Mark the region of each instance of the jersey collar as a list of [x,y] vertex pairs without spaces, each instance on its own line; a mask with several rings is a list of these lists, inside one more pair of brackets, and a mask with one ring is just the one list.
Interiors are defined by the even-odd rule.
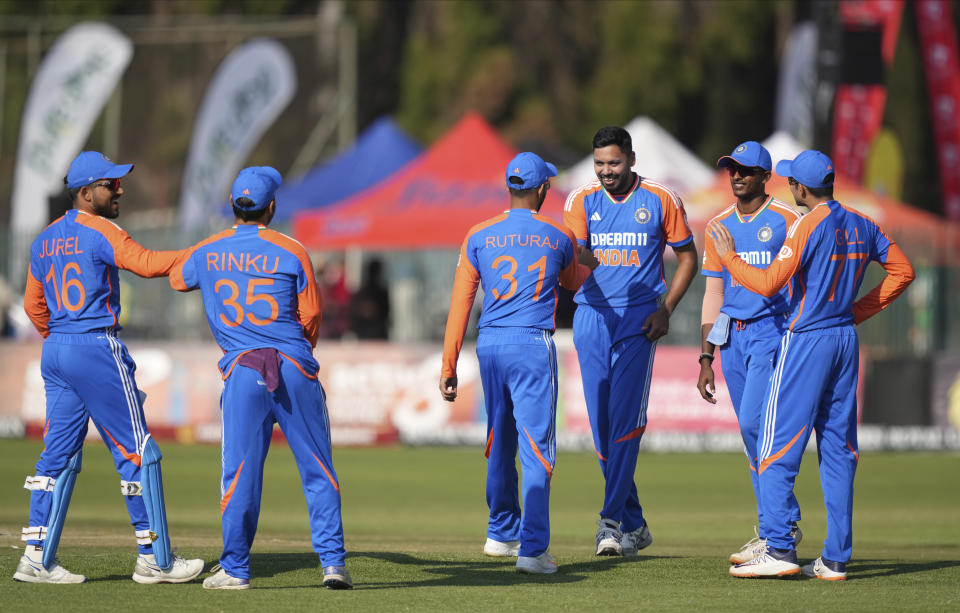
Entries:
[[617,197],[612,195],[601,185],[602,190],[609,201],[615,204],[623,204],[630,200],[639,187],[641,180],[640,176],[634,172],[635,181],[634,184],[631,188],[625,195]]
[[769,196],[767,200],[764,203],[758,210],[751,214],[749,219],[744,219],[735,203],[734,208],[737,218],[740,223],[749,223],[755,219],[770,205],[773,200],[773,196]]

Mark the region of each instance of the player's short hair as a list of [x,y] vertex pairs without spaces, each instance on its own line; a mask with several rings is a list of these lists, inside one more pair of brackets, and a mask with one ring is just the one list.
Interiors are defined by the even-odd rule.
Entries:
[[834,191],[833,188],[834,174],[830,172],[824,179],[824,183],[830,183],[826,187],[820,188],[812,188],[806,185],[805,187],[810,195],[816,198],[832,199]]
[[245,222],[257,220],[264,216],[266,209],[260,208],[253,210],[244,207],[253,207],[257,205],[250,199],[245,197],[240,197],[235,200],[232,207],[235,217],[240,219]]
[[[526,189],[518,189],[508,186],[508,190],[512,197],[525,197],[537,191],[540,186]],[[524,183],[523,179],[517,176],[509,176],[508,182],[520,185]]]
[[539,186],[535,188],[524,189],[522,190],[512,188],[508,188],[508,190],[511,195],[512,196],[520,198],[525,197],[534,193],[539,189]]
[[613,145],[617,145],[623,152],[628,153],[633,151],[632,146],[632,139],[629,133],[624,128],[617,126],[607,126],[598,130],[593,139],[593,148],[595,149]]
[[[73,188],[66,187],[66,192],[69,200],[72,205],[75,202],[78,194],[82,186],[81,187]],[[68,182],[66,175],[63,180],[65,187]]]

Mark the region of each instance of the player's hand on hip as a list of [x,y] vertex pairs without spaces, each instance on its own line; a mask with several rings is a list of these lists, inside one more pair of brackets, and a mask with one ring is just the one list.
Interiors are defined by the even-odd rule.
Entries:
[[651,342],[659,339],[667,334],[669,330],[669,321],[670,315],[666,307],[662,305],[655,312],[650,314],[646,319],[641,330]]
[[699,375],[697,387],[703,399],[712,404],[718,403],[715,397],[715,376],[711,364],[701,362],[700,375]]
[[439,388],[443,399],[449,402],[454,401],[457,396],[457,391],[458,381],[456,376],[452,377],[441,377],[439,383]]
[[718,257],[722,258],[728,251],[735,250],[735,242],[728,228],[718,221],[713,221],[708,225],[707,230],[713,240]]

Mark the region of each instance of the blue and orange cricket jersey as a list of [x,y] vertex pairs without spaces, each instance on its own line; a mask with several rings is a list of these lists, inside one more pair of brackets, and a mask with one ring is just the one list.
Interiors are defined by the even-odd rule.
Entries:
[[[710,221],[720,222],[729,229],[734,239],[739,257],[750,265],[760,269],[766,269],[778,254],[790,227],[801,217],[800,213],[788,205],[771,197],[752,215],[742,216],[734,203]],[[788,312],[790,289],[789,284],[771,297],[760,296],[739,284],[723,266],[717,254],[712,236],[707,232],[705,236],[705,245],[701,272],[704,276],[722,278],[724,286],[722,311],[734,319],[746,321],[765,316]]]
[[533,211],[523,208],[510,210],[472,227],[461,247],[446,329],[442,370],[442,377],[456,376],[456,366],[478,284],[482,285],[484,292],[483,306],[478,328],[495,327],[523,327],[554,331],[558,283],[570,289],[577,289],[590,269],[578,265],[576,258],[576,240],[570,230],[558,223]]
[[565,203],[564,222],[573,232],[579,244],[591,250],[600,263],[575,297],[577,303],[597,306],[624,307],[650,303],[666,291],[662,258],[665,246],[680,247],[693,240],[681,199],[673,191],[659,183],[637,176],[632,188],[625,196],[613,197],[596,180],[571,193]]
[[37,329],[45,338],[51,332],[78,334],[104,328],[116,328],[120,312],[119,281],[118,269],[122,268],[143,277],[154,277],[167,275],[182,251],[150,251],[135,242],[124,230],[108,219],[73,208],[44,229],[31,245],[24,309]]
[[300,243],[283,234],[258,225],[240,224],[212,236],[191,248],[190,254],[170,272],[170,285],[178,291],[201,290],[208,321],[216,341],[225,353],[218,365],[224,378],[228,377],[238,358],[248,350],[272,347],[297,365],[306,377],[316,378],[319,366],[311,353],[319,334],[322,301],[308,254]]
[[[779,254],[766,271],[752,268],[732,250],[723,256],[722,263],[748,289],[766,296],[773,296],[794,276],[788,321],[789,329],[796,332],[860,323],[889,305],[909,284],[914,277],[913,268],[896,243],[870,218],[832,199],[818,205],[791,228]],[[867,264],[872,260],[878,261],[888,273],[881,283],[854,304]]]

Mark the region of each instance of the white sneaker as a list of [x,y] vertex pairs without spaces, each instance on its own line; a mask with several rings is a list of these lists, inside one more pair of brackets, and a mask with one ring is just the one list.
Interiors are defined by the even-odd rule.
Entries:
[[635,530],[628,532],[623,532],[620,540],[622,555],[627,556],[634,556],[638,555],[638,551],[648,547],[653,541],[653,540],[646,523],[643,526]]
[[596,541],[597,547],[595,555],[616,556],[623,555],[623,550],[621,544],[622,533],[617,522],[610,519],[601,518],[597,521],[598,529],[596,536]]
[[528,574],[549,574],[556,573],[558,568],[557,562],[547,551],[536,557],[519,556],[516,565],[517,572]]
[[730,554],[729,561],[732,564],[743,564],[763,554],[766,548],[766,539],[759,537],[757,526],[754,526],[755,537],[744,544],[738,552]]
[[510,557],[517,556],[520,546],[520,540],[503,542],[494,540],[488,537],[483,548],[483,553],[488,556],[495,557]]
[[830,581],[841,581],[846,580],[845,563],[826,562],[819,556],[817,559],[802,567],[802,572],[805,576]]
[[59,564],[59,559],[55,559],[52,567],[48,570],[43,567],[42,563],[35,562],[26,555],[22,555],[13,578],[18,581],[32,583],[77,584],[85,582],[86,576],[69,572]]
[[211,571],[217,571],[212,575],[204,579],[202,586],[205,589],[243,590],[251,588],[249,579],[243,579],[231,576],[217,564]]
[[[758,527],[754,526],[755,537],[743,545],[739,551],[734,553],[729,556],[729,562],[732,564],[743,564],[757,557],[762,554],[766,546],[766,538],[759,538]],[[802,540],[803,535],[798,525],[794,523],[790,533],[794,540],[795,546],[799,545]]]
[[342,589],[353,589],[353,584],[352,579],[348,571],[345,566],[328,566],[323,569],[323,585],[329,589],[341,590]]
[[770,548],[765,546],[762,554],[747,562],[729,567],[729,574],[735,577],[744,578],[777,577],[786,577],[798,575],[802,571],[797,563],[795,551],[782,555],[774,553]]
[[169,568],[164,570],[157,565],[154,554],[140,554],[137,559],[134,573],[132,578],[135,582],[143,584],[170,583],[184,583],[196,578],[203,570],[204,563],[202,559],[187,560],[177,555],[172,555],[172,562]]

